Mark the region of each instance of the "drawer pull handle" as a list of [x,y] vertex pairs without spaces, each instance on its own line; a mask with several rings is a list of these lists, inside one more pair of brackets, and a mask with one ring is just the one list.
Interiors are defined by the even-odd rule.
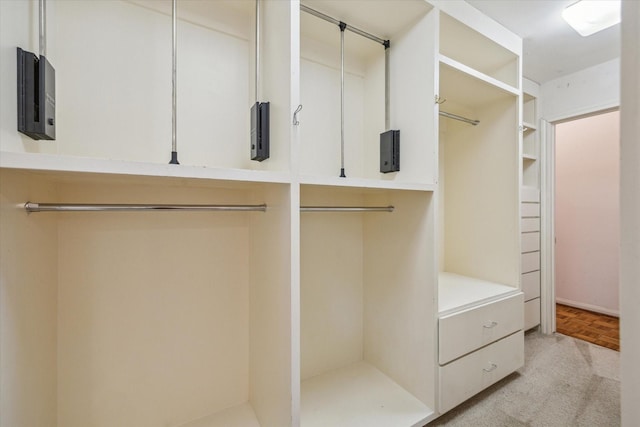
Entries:
[[483,371],[488,373],[494,371],[497,367],[497,365],[493,363],[491,363],[491,367],[487,369],[488,368],[483,368]]
[[484,323],[483,327],[489,329],[494,327],[498,325],[498,323],[494,321],[489,322],[491,323],[485,324]]

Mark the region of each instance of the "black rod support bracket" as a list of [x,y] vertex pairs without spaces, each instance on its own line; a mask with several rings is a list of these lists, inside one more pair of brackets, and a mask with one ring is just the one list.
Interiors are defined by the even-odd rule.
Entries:
[[390,40],[384,40],[383,45],[385,49],[385,50],[390,48]]
[[347,26],[348,25],[344,22],[340,21],[338,25],[340,29],[340,31],[344,32],[346,30]]

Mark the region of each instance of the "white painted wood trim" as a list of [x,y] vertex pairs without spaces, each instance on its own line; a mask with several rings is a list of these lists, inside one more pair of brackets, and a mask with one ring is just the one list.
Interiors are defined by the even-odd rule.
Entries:
[[555,127],[545,120],[541,120],[540,148],[541,152],[541,244],[540,264],[541,270],[541,314],[540,318],[541,330],[544,334],[554,333],[556,329],[555,308],[555,231],[554,225],[555,195]]
[[640,325],[640,314],[638,310],[640,303],[640,288],[637,283],[640,272],[640,202],[640,173],[638,166],[640,159],[640,147],[638,143],[640,131],[640,57],[637,46],[640,42],[640,3],[629,0],[622,2],[622,41],[621,82],[622,86],[621,131],[621,230],[620,307],[624,322],[621,331],[621,343],[623,350],[621,354],[621,420],[623,426],[634,426],[640,418],[640,407],[637,403],[640,399],[640,371],[637,364],[640,359],[640,341],[637,336]]
[[594,312],[616,317],[620,316],[619,310],[612,310],[602,307],[575,301],[565,299],[556,297],[556,301],[557,303],[577,308]]

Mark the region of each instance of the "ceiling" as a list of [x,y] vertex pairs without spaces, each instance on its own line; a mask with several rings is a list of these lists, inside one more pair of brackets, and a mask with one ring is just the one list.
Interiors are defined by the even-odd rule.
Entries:
[[602,63],[620,56],[620,24],[587,37],[582,37],[561,18],[562,10],[577,0],[467,0],[471,5],[523,38],[523,75],[536,82],[541,83]]

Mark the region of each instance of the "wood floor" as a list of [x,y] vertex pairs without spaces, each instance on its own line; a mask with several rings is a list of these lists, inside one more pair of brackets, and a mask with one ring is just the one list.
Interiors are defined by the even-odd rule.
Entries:
[[556,329],[558,333],[570,336],[618,351],[620,350],[619,337],[619,319],[615,317],[567,306],[560,304],[556,304]]

